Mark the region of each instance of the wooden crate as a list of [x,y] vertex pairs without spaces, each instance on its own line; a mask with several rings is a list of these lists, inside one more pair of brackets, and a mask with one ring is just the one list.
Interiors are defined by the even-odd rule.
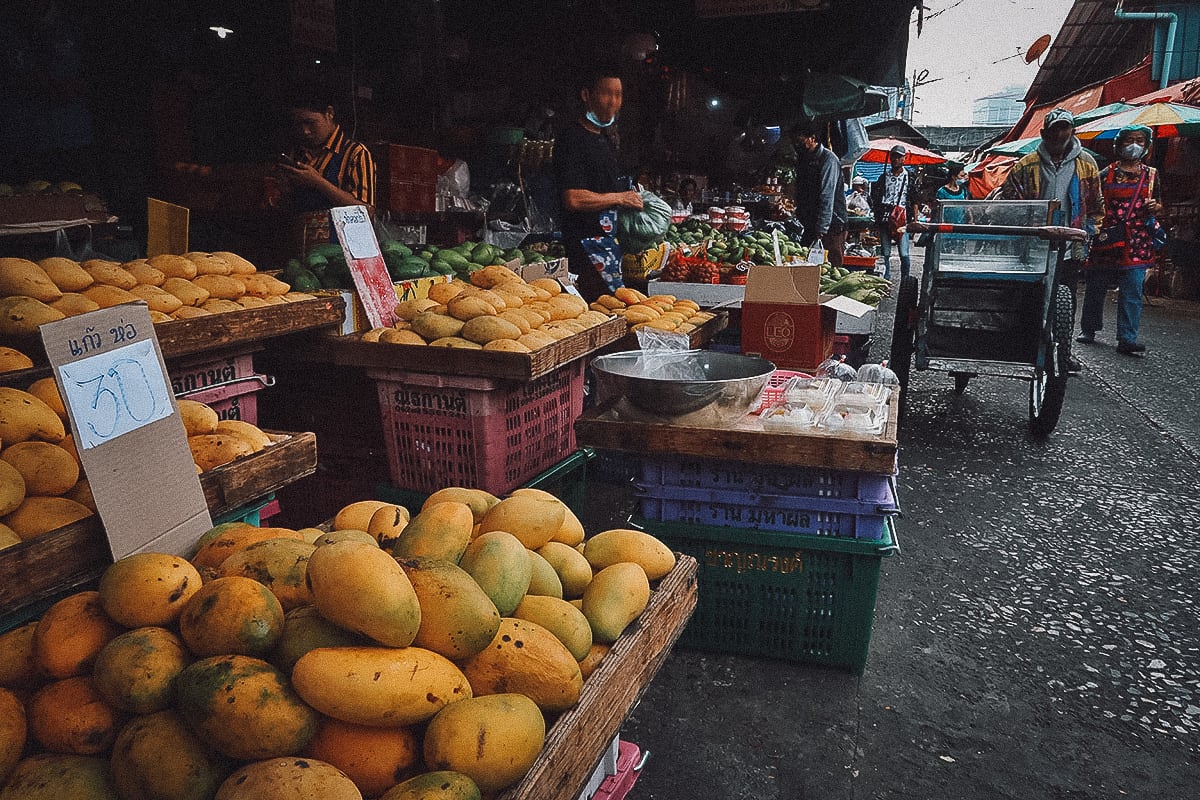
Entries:
[[822,467],[830,469],[888,474],[895,473],[898,453],[897,427],[899,392],[893,392],[890,402],[887,428],[878,436],[850,433],[828,434],[786,433],[765,430],[760,417],[751,414],[728,428],[689,427],[616,418],[611,405],[586,410],[576,423],[577,445],[609,450],[645,453],[672,454],[735,461],[753,460],[760,463],[794,467]]
[[[341,296],[323,296],[313,299],[155,324],[154,330],[165,360],[202,353],[235,349],[260,349],[262,340],[314,329],[340,327],[345,315],[345,306]],[[44,350],[39,337],[3,342],[22,351],[34,361],[35,368],[0,374],[0,385],[22,387],[50,374]]]
[[697,605],[697,561],[689,556],[677,554],[677,562],[673,570],[658,583],[644,612],[619,639],[584,685],[579,703],[552,723],[542,751],[530,771],[520,783],[501,794],[497,800],[562,800],[578,797],[605,751],[665,660]]
[[547,374],[565,364],[586,356],[626,335],[626,323],[622,318],[614,318],[527,354],[450,348],[438,349],[434,359],[428,346],[365,342],[357,335],[338,337],[309,337],[303,350],[297,349],[296,358],[340,365],[459,376],[483,377],[519,381],[529,381]]
[[[0,616],[5,616],[52,596],[68,591],[94,580],[112,560],[104,530],[97,515],[0,551]],[[258,453],[199,475],[210,512],[214,517],[243,506],[315,471],[316,465],[316,439],[313,433],[284,434],[268,432],[276,444]]]

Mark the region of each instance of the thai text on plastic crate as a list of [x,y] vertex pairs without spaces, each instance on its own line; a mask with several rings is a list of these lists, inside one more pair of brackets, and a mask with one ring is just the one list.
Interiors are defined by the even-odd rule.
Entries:
[[895,501],[890,475],[858,472],[817,467],[786,467],[766,464],[673,456],[651,456],[642,458],[641,484],[648,492],[652,486],[727,489],[786,495],[855,499],[865,502],[882,503]]
[[575,449],[574,422],[582,412],[584,381],[583,361],[575,361],[532,381],[520,383],[482,378],[390,371],[371,371],[371,376],[376,379],[391,478],[398,487],[432,492],[449,485],[470,486],[503,495],[564,458]]
[[870,641],[882,558],[899,551],[894,528],[889,524],[888,536],[876,542],[739,529],[643,521],[645,529],[676,550],[698,559],[698,607],[678,643],[686,647],[843,667],[860,674],[866,664]]
[[886,535],[885,517],[900,512],[893,494],[882,502],[865,502],[854,499],[832,499],[800,495],[773,495],[731,490],[655,486],[642,489],[641,514],[648,519],[667,522],[681,522],[724,527],[737,527],[811,535],[877,540]]

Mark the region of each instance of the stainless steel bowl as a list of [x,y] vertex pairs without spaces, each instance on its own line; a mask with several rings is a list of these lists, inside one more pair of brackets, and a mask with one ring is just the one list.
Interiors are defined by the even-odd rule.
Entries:
[[591,363],[596,379],[598,402],[611,402],[618,416],[687,425],[718,426],[731,424],[749,413],[756,405],[775,365],[762,358],[702,350],[672,352],[630,351],[598,357]]

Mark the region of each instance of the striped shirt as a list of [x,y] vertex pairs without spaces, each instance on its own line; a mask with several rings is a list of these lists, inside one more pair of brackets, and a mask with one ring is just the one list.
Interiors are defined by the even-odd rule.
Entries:
[[297,161],[311,166],[325,177],[325,172],[331,161],[338,155],[342,156],[338,169],[336,183],[339,188],[353,195],[362,203],[373,208],[375,204],[376,176],[376,168],[373,158],[365,146],[345,136],[338,124],[327,141],[320,150],[310,154],[301,150],[296,156]]

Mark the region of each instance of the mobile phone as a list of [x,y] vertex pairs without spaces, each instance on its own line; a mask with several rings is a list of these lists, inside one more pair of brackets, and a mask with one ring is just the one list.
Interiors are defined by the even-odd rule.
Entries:
[[298,166],[297,162],[291,157],[285,153],[278,153],[277,158],[278,162],[285,165],[294,167]]

